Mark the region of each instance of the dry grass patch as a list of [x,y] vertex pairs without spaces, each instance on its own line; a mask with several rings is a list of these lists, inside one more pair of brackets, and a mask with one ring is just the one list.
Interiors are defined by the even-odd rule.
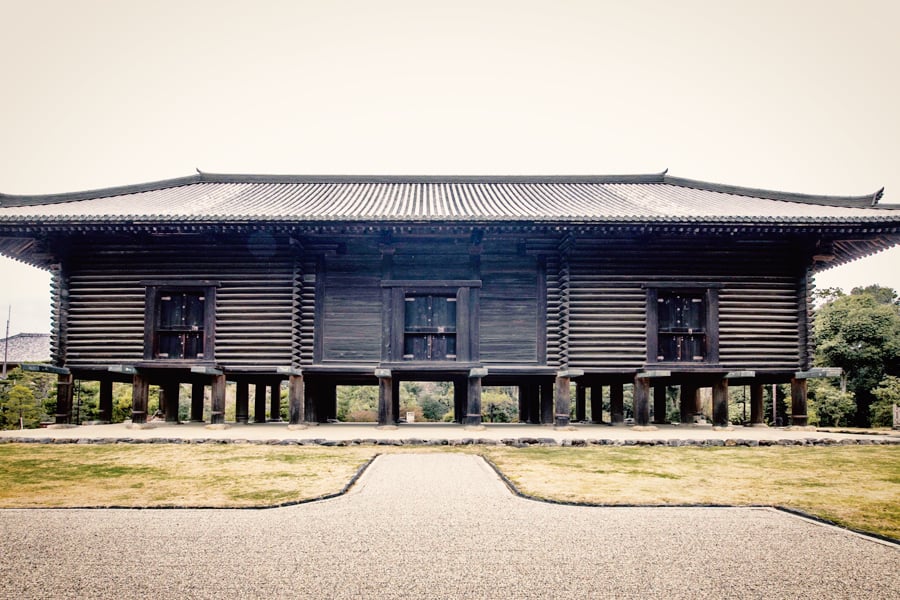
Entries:
[[532,496],[549,499],[607,504],[685,504],[774,505],[795,508],[852,528],[900,539],[900,447],[893,446],[796,448],[786,447],[749,448],[590,447],[586,448],[534,447],[530,448],[488,448],[485,452],[521,491]]
[[188,506],[226,507],[263,506],[313,498],[340,491],[375,452],[372,448],[333,448],[249,445],[178,445],[166,444],[64,445],[0,444],[0,508],[20,507],[124,506],[133,507]]

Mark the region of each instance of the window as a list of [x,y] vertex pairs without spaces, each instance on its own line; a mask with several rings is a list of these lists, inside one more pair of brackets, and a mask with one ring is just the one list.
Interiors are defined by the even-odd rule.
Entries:
[[170,284],[149,282],[144,282],[147,286],[145,324],[145,359],[206,361],[213,359],[215,287],[207,282],[193,284],[175,283]]
[[480,280],[383,280],[381,284],[383,291],[383,325],[382,362],[449,362],[466,363],[478,361],[479,302]]
[[456,323],[457,301],[455,296],[428,294],[406,294],[405,299],[404,340],[404,360],[456,360]]
[[717,295],[714,289],[680,288],[671,289],[652,288],[648,290],[648,307],[647,330],[648,362],[671,363],[718,363]]

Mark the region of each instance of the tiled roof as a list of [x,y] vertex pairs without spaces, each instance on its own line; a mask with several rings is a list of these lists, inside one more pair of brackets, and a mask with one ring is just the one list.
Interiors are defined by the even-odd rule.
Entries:
[[900,212],[877,206],[882,192],[860,197],[815,196],[720,185],[672,177],[665,174],[624,176],[473,177],[457,176],[291,176],[219,175],[202,173],[194,176],[152,183],[76,193],[39,196],[0,195],[0,222],[52,224],[121,222],[142,223],[170,222],[221,223],[255,221],[278,222],[541,222],[578,223],[621,222],[830,223],[900,223]]
[[[8,337],[7,363],[16,365],[26,362],[49,362],[51,358],[50,334],[23,333]],[[0,339],[0,362],[2,362],[7,346],[7,339]]]

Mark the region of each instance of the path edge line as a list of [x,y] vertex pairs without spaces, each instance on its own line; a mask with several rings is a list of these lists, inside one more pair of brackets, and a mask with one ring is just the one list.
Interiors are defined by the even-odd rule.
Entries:
[[493,470],[514,496],[531,501],[564,506],[607,508],[733,508],[770,509],[796,517],[804,518],[817,523],[830,526],[877,541],[900,547],[900,539],[894,538],[877,533],[864,531],[845,526],[801,510],[780,505],[769,505],[761,504],[743,505],[700,503],[678,504],[662,504],[602,503],[579,501],[569,501],[530,495],[521,491],[489,457],[478,454]]

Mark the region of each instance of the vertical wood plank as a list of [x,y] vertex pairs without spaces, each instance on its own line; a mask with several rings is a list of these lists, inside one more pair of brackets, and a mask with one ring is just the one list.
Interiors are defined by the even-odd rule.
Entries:
[[591,385],[590,388],[591,416],[591,422],[595,424],[599,424],[603,423],[603,410],[602,387],[601,385]]
[[255,386],[254,411],[254,422],[259,423],[266,423],[266,400],[267,386],[263,383],[257,383]]
[[611,423],[614,425],[620,425],[624,423],[624,385],[620,382],[615,382],[610,384],[610,403]]
[[648,378],[635,377],[633,385],[633,401],[634,405],[635,425],[644,427],[649,426],[650,422],[650,382]]
[[[270,397],[269,420],[271,422],[283,422],[281,414],[281,381],[270,384]],[[301,407],[303,395],[301,390],[301,392],[299,396]]]
[[212,383],[210,424],[225,424],[226,386],[226,376],[222,374],[213,377]]
[[236,423],[247,423],[249,420],[249,384],[245,381],[238,381],[236,385],[235,413]]
[[466,425],[478,425],[482,424],[481,407],[482,381],[480,377],[468,377],[467,412],[465,422]]
[[540,424],[550,424],[554,423],[554,405],[553,401],[554,389],[554,382],[551,378],[551,380],[540,383]]
[[764,425],[764,386],[758,383],[754,383],[750,385],[751,403],[751,414],[750,419],[751,425],[755,426]]
[[135,373],[133,377],[132,394],[132,423],[137,424],[144,424],[147,420],[147,414],[149,390],[149,380],[140,373]]
[[111,422],[113,409],[113,381],[110,379],[104,379],[100,381],[99,400],[99,420],[106,423]]
[[712,389],[712,393],[713,425],[719,427],[727,427],[729,424],[728,399],[728,380],[723,378],[716,381]]
[[384,375],[380,375],[378,379],[379,383],[378,414],[378,424],[381,426],[389,426],[394,425],[394,417],[393,408],[394,404],[393,397],[393,380],[389,371]]
[[576,397],[575,420],[580,423],[586,421],[586,393],[587,387],[583,384],[576,384]]
[[571,401],[570,385],[571,381],[569,377],[557,377],[555,382],[556,394],[555,418],[554,423],[556,427],[564,427],[568,426],[570,421]]
[[201,382],[195,382],[192,384],[191,401],[191,413],[190,420],[193,422],[203,422],[203,416],[205,385]]
[[680,400],[679,404],[681,423],[686,424],[694,423],[693,422],[696,411],[699,394],[699,391],[696,385],[683,383],[680,387]]
[[806,379],[791,379],[791,426],[806,426],[808,422],[807,407],[807,390],[808,388]]
[[161,404],[165,413],[165,421],[171,423],[177,423],[179,419],[179,398],[180,386],[178,381],[166,381],[161,387],[160,391],[161,399]]
[[[303,375],[289,375],[288,384],[288,397],[289,425],[298,425],[304,423],[307,418],[305,412],[305,408],[306,402]],[[280,414],[280,384],[278,388],[279,405],[278,410]],[[273,386],[273,391],[275,390],[275,386]]]
[[666,386],[661,384],[653,385],[654,413],[654,417],[653,422],[656,424],[663,424],[667,423],[667,405]]

